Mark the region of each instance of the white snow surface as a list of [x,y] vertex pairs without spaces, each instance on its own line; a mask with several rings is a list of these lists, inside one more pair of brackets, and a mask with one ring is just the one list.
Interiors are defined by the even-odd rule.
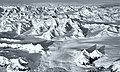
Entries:
[[8,60],[6,57],[0,56],[0,65],[4,66],[6,63],[6,65],[10,64],[9,58]]
[[0,38],[0,40],[5,41],[14,42],[18,42],[22,40],[11,39],[5,38],[4,38]]
[[97,57],[102,57],[104,55],[97,50],[94,50],[91,54],[90,52],[90,57],[94,59],[95,57],[99,58]]
[[112,69],[114,70],[112,71],[119,72],[120,72],[120,61],[116,61],[111,65],[113,65]]
[[28,51],[30,53],[41,53],[39,52],[44,53],[44,51],[42,49],[44,48],[39,44],[35,45],[31,44],[22,44],[24,45],[18,44],[10,44],[4,43],[0,43],[0,47],[9,47],[19,49],[24,51]]

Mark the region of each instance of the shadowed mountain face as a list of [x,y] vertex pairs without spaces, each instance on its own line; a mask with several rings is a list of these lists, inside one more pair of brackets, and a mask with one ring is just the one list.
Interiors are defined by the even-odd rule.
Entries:
[[92,52],[96,49],[96,45],[95,45],[91,47],[86,50],[90,53]]

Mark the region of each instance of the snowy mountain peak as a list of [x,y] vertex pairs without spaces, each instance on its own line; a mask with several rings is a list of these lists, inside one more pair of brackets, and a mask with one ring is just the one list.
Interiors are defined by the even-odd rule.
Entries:
[[90,52],[90,57],[94,59],[94,58],[98,57],[96,58],[99,58],[103,56],[103,54],[97,50],[94,50],[91,54]]

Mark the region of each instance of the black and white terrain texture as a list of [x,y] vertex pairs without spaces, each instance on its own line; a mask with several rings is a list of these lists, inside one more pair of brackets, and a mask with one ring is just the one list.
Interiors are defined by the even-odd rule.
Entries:
[[93,4],[88,5],[84,5],[54,4],[50,3],[46,4],[42,3],[34,3],[30,4],[8,5],[1,5],[0,8],[0,72],[120,72],[120,4],[111,4],[91,5]]

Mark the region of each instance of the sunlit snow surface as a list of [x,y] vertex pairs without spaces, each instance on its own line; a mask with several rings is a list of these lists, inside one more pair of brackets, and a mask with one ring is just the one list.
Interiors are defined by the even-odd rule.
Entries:
[[119,72],[120,70],[120,49],[119,51],[120,45],[120,5],[118,4],[113,4],[91,5],[74,5],[46,4],[48,5],[32,4],[27,5],[23,4],[25,5],[6,5],[0,6],[0,72]]

